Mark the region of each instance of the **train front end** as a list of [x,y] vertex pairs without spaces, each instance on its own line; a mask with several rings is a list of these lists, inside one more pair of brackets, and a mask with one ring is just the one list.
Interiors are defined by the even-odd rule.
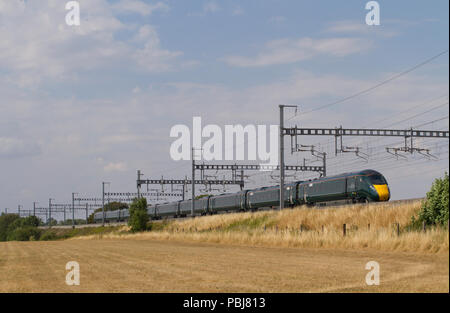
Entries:
[[371,170],[366,173],[366,176],[367,182],[369,186],[369,190],[370,198],[374,201],[388,201],[390,198],[390,190],[387,182],[384,176],[378,172],[376,171]]

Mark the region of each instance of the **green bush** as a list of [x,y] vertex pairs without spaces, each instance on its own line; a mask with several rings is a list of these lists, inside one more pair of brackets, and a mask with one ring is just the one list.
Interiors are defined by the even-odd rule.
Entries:
[[418,226],[424,222],[428,225],[447,225],[449,218],[449,177],[446,171],[443,178],[437,178],[433,183],[431,189],[427,194],[426,200],[423,202],[421,210],[419,213],[417,218],[413,217],[412,220],[412,224]]
[[8,235],[8,240],[24,241],[35,240],[39,240],[41,233],[41,231],[37,228],[33,226],[22,226],[24,227],[17,228]]
[[18,220],[20,219],[19,215],[15,214],[6,214],[2,213],[0,217],[0,241],[7,241],[8,239],[8,235],[10,230],[10,226]]
[[41,234],[40,240],[43,241],[55,240],[59,238],[58,237],[54,231],[48,230]]
[[148,216],[147,211],[147,202],[145,198],[136,198],[131,205],[129,210],[130,212],[130,217],[128,223],[128,224],[131,228],[131,231],[134,232],[143,231],[147,229]]

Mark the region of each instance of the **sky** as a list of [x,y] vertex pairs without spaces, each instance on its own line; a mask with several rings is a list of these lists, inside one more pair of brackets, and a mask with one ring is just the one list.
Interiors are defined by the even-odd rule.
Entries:
[[[55,203],[70,203],[72,191],[82,196],[101,196],[102,182],[109,182],[106,192],[136,192],[136,170],[141,169],[145,178],[183,178],[191,174],[191,161],[172,161],[169,152],[172,141],[170,130],[174,125],[183,124],[191,127],[194,116],[200,116],[204,124],[278,125],[278,104],[297,104],[299,111],[286,110],[286,126],[335,128],[378,128],[448,130],[448,59],[448,1],[380,1],[380,25],[366,25],[366,1],[198,0],[187,1],[101,0],[80,0],[80,26],[66,25],[66,0],[0,0],[0,210],[17,211],[18,204],[29,210],[35,201],[44,208],[51,197]],[[415,147],[427,149],[432,156],[415,153],[397,157],[386,153],[386,147],[402,147],[403,138],[376,138],[344,137],[344,146],[360,148],[360,156],[350,152],[335,155],[333,137],[304,137],[300,141],[328,154],[328,175],[369,168],[380,171],[387,179],[394,199],[424,197],[433,180],[448,171],[448,139],[416,139]],[[276,184],[278,172],[247,172],[247,188]],[[286,164],[321,165],[309,152],[290,154],[289,138],[286,138]],[[288,181],[316,178],[318,173],[288,173]],[[310,111],[366,90],[386,80],[389,82],[349,99],[316,111]],[[390,78],[409,69],[414,69],[394,79]],[[236,189],[220,189],[212,192],[230,192]],[[226,173],[212,173],[221,178]]]

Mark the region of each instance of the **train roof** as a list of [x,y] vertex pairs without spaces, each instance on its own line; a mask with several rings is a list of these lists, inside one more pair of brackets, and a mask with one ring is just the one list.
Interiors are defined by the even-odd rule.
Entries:
[[324,180],[340,178],[351,176],[365,176],[378,174],[383,176],[382,174],[377,171],[370,169],[366,169],[364,170],[344,173],[332,176],[328,176],[311,180],[307,181],[304,182],[307,182],[324,181]]

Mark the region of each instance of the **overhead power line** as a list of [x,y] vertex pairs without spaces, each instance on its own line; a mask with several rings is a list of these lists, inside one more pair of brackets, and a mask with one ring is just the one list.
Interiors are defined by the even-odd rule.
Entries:
[[313,112],[327,108],[334,105],[339,104],[361,95],[369,92],[394,80],[411,72],[436,59],[442,55],[449,52],[445,50],[434,56],[412,67],[393,76],[375,85],[360,91],[356,93],[346,97],[338,100],[318,107],[302,113],[302,115],[308,114]]

